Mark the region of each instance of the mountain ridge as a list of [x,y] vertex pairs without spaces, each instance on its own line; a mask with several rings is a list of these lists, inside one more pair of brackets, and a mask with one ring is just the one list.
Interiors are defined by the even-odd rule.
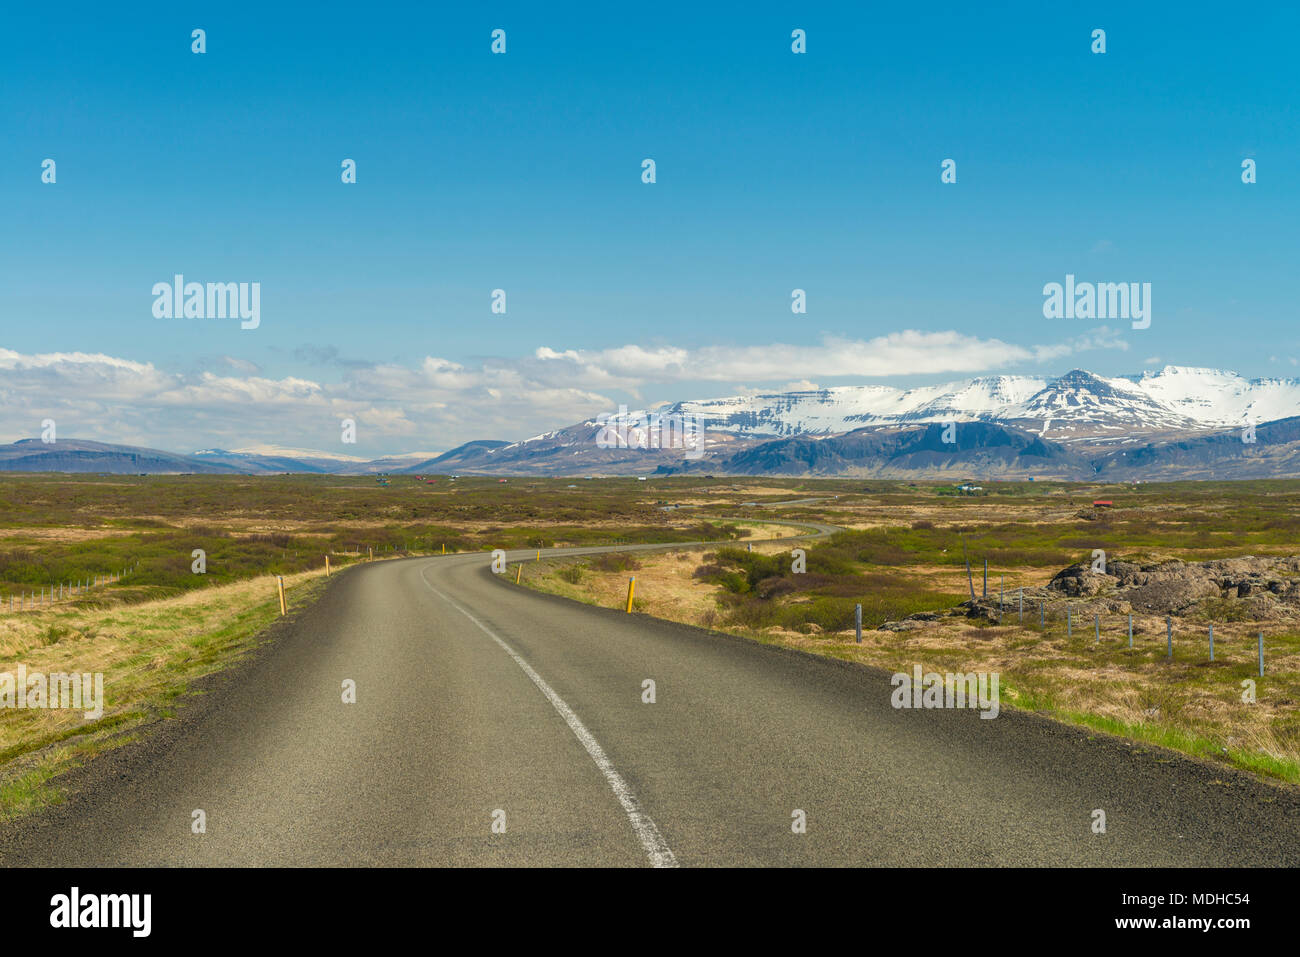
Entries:
[[[1059,376],[991,375],[908,389],[882,385],[847,386],[672,402],[620,416],[602,416],[513,441],[476,439],[440,453],[402,453],[374,458],[265,444],[236,450],[202,449],[188,455],[87,440],[62,440],[49,446],[30,438],[0,448],[0,471],[185,472],[264,474],[288,472],[349,475],[440,472],[535,475],[679,473],[945,475],[952,471],[986,476],[1084,478],[1105,474],[1126,477],[1300,477],[1300,380],[1280,377],[1248,379],[1234,372],[1210,368],[1167,365],[1158,371],[1110,378],[1075,368]],[[670,421],[693,420],[702,424],[702,451],[689,457],[684,449],[650,447],[648,423],[653,414]],[[620,421],[631,425],[631,448],[607,441],[609,424]]]

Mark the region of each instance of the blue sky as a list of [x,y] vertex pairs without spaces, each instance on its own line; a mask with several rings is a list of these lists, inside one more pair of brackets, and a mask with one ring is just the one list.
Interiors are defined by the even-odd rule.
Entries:
[[[861,4],[595,5],[401,5],[135,4],[126,9],[75,3],[7,11],[0,45],[0,439],[36,434],[47,411],[66,435],[171,447],[337,444],[339,415],[358,417],[358,454],[447,447],[475,437],[518,439],[616,406],[810,383],[911,385],[995,373],[1058,374],[1076,366],[1112,376],[1170,364],[1227,367],[1250,376],[1293,375],[1300,348],[1293,283],[1300,218],[1300,84],[1294,67],[1300,12],[1190,5],[1137,11],[1129,4],[869,8]],[[1121,322],[1044,319],[1042,287],[1069,272],[1083,280],[1152,283],[1152,327],[1138,331]],[[151,287],[180,271],[188,280],[261,282],[262,324],[153,317]],[[808,314],[790,313],[791,289],[807,290]],[[490,313],[492,289],[507,290],[507,315]],[[507,54],[490,53],[492,29],[506,29]],[[357,184],[340,183],[342,159],[357,161]],[[1241,183],[1242,159],[1257,160],[1258,183]],[[939,182],[943,159],[957,161],[957,184]],[[807,54],[790,52],[792,29],[807,31]],[[192,29],[207,30],[207,53],[190,52]],[[1092,29],[1106,30],[1107,53],[1090,52]],[[657,183],[641,183],[641,160],[656,160]],[[57,161],[57,183],[42,184],[40,162]]]

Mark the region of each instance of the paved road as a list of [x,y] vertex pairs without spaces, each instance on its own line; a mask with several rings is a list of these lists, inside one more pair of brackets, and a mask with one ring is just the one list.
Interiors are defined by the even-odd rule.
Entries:
[[[0,864],[123,865],[1300,865],[1300,804],[1296,792],[1015,713],[981,721],[976,712],[894,710],[886,674],[536,594],[490,573],[485,553],[373,563],[347,570],[248,665],[229,674],[161,731],[90,766],[70,803],[0,834]],[[207,833],[191,833],[192,810],[206,811]],[[1106,834],[1090,832],[1094,808],[1106,811]],[[356,681],[357,703],[341,702],[343,679]],[[791,833],[794,810],[806,813],[807,833]],[[642,703],[644,679],[656,682],[656,703]],[[504,811],[505,834],[491,831],[495,811]]]

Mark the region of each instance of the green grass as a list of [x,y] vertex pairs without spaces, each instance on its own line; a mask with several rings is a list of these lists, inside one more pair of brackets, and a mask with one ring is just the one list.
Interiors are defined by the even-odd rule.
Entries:
[[843,631],[854,627],[857,604],[862,604],[863,628],[871,629],[918,612],[953,607],[961,598],[920,586],[912,576],[893,573],[884,574],[865,569],[840,548],[815,546],[807,550],[807,572],[794,573],[789,553],[764,554],[726,547],[705,555],[694,577],[722,586],[718,599],[724,623],[756,632],[773,627],[806,633]]
[[[578,545],[738,540],[752,531],[734,522],[714,522],[682,511],[669,520],[624,479],[585,481],[577,491],[566,488],[572,480],[520,480],[502,485],[485,478],[442,479],[435,487],[398,475],[387,488],[362,477],[312,476],[113,476],[0,474],[0,533],[0,589],[0,600],[7,610],[9,598],[129,569],[122,581],[81,594],[76,601],[86,608],[147,601],[268,573],[293,574],[320,566],[328,552],[338,566],[346,555],[383,557],[401,551],[431,553]],[[206,575],[192,572],[194,550],[206,552]],[[79,534],[52,537],[40,533],[45,529],[78,530]]]

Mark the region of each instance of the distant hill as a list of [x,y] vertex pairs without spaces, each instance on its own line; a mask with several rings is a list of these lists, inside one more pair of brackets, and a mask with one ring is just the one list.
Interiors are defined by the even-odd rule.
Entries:
[[1257,425],[1253,442],[1243,441],[1243,429],[1224,430],[1205,435],[1178,439],[1170,439],[1116,451],[1097,462],[1097,473],[1101,478],[1128,480],[1139,478],[1146,480],[1210,480],[1300,477],[1300,416]]
[[230,470],[246,474],[277,474],[289,472],[325,474],[333,471],[336,462],[323,462],[314,458],[303,459],[282,455],[265,455],[228,451],[220,449],[199,450],[190,458],[202,466],[217,465],[227,466]]
[[986,423],[970,423],[951,431],[955,442],[943,442],[945,428],[939,424],[863,428],[838,436],[824,438],[800,437],[764,442],[714,463],[697,462],[687,466],[691,471],[712,470],[727,474],[902,477],[918,475],[973,475],[1068,477],[1088,475],[1092,469],[1086,459],[1061,445],[1022,431]]
[[406,464],[394,471],[415,474],[427,472],[456,472],[463,466],[475,467],[479,464],[490,461],[491,452],[511,444],[503,440],[475,440],[436,456],[414,464]]
[[80,439],[61,439],[54,443],[47,444],[38,439],[23,439],[8,445],[0,445],[0,471],[10,471],[130,474],[144,473],[157,474],[193,473],[216,474],[236,474],[243,470],[221,461],[204,462],[189,456],[179,455],[148,448],[110,444]]

